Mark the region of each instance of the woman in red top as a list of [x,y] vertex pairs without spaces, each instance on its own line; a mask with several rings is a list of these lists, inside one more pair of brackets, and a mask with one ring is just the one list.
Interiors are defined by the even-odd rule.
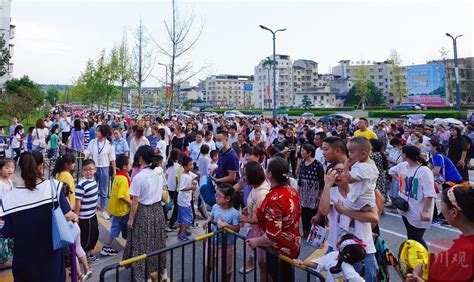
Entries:
[[[459,229],[462,233],[459,238],[455,239],[452,246],[448,249],[435,254],[431,254],[430,259],[429,276],[428,281],[474,281],[474,188],[466,188],[456,186],[444,190],[442,195],[441,210],[449,224]],[[423,281],[420,277],[421,268],[418,267],[413,275],[409,275],[407,281]]]
[[[299,196],[296,190],[289,186],[289,163],[284,159],[276,156],[268,165],[266,176],[270,182],[272,187],[257,211],[257,218],[259,222],[259,226],[263,233],[263,236],[254,238],[247,240],[251,248],[262,247],[269,247],[274,253],[284,255],[293,259],[298,257],[301,243],[301,235],[299,231],[299,223],[301,214],[301,210]],[[279,261],[278,257],[267,252],[266,261],[269,273],[274,281],[293,281],[293,270],[291,265],[284,262]]]

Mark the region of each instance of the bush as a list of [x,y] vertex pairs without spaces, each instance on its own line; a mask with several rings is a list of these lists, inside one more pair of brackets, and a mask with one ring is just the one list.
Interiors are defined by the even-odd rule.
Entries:
[[227,111],[231,110],[235,110],[239,111],[244,114],[255,114],[260,115],[263,113],[261,109],[260,110],[258,109],[212,109],[208,111],[210,111],[214,112],[218,114],[222,114]]
[[442,111],[440,110],[436,111],[432,110],[424,111],[403,111],[381,110],[377,110],[373,111],[369,111],[369,117],[376,118],[400,118],[407,115],[412,114],[426,114],[425,119],[446,118],[466,119],[466,112],[460,111],[462,112],[454,111]]
[[318,110],[313,109],[309,110],[297,109],[292,109],[285,112],[284,113],[284,114],[288,114],[290,116],[300,116],[304,113],[307,112],[312,113],[316,116],[323,116],[332,114],[336,113],[334,111]]

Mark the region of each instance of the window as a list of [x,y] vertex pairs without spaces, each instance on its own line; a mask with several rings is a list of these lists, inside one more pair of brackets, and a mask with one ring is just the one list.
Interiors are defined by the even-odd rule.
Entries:
[[380,73],[384,70],[381,68],[379,68],[378,71]]
[[370,79],[374,79],[376,78],[372,75],[371,77],[370,75]]
[[383,75],[379,75],[378,77],[379,79],[383,79]]
[[378,86],[379,84],[379,86],[383,86],[383,82],[379,82]]
[[320,100],[324,100],[324,97],[322,96],[320,96]]

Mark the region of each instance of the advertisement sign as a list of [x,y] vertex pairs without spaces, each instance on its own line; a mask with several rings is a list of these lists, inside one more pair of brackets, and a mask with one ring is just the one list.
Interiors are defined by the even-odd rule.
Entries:
[[251,84],[244,84],[244,89],[242,90],[247,91],[252,91],[253,89],[253,85]]
[[406,82],[408,93],[408,102],[421,103],[429,107],[443,107],[447,105],[446,97],[445,68],[443,64],[425,64],[423,65],[415,65],[406,67]]

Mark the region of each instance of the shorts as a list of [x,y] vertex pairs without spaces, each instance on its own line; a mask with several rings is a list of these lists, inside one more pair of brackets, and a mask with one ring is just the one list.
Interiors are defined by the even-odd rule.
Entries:
[[111,238],[117,238],[122,232],[122,237],[123,239],[127,239],[128,232],[128,228],[127,224],[128,222],[129,216],[127,213],[127,215],[120,217],[116,216],[112,216],[112,220],[111,228],[109,234]]
[[193,220],[193,215],[191,207],[183,207],[178,205],[178,220],[177,218],[178,224],[184,224],[188,226],[188,228],[191,224]]

